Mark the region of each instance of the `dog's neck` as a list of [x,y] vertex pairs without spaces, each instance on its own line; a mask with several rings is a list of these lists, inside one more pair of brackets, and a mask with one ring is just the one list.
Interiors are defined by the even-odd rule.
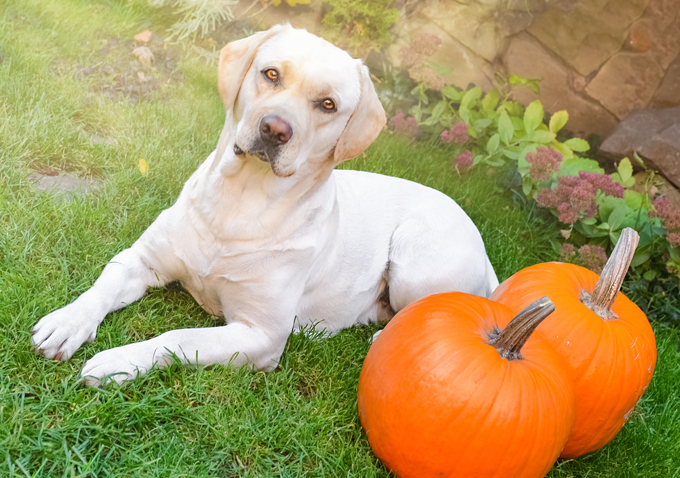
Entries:
[[304,162],[295,174],[286,178],[277,177],[272,170],[270,164],[248,155],[237,156],[233,151],[233,128],[228,117],[214,157],[205,174],[200,180],[202,184],[196,188],[191,198],[193,204],[213,233],[226,240],[282,240],[292,235],[305,224],[313,224],[310,220],[320,215],[329,214],[335,201],[335,186],[331,176],[333,165],[329,158],[310,159]]

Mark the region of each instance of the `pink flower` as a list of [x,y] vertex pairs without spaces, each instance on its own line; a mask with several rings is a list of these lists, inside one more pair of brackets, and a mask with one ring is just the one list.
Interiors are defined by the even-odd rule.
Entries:
[[390,121],[391,124],[395,132],[402,135],[411,137],[415,137],[418,131],[418,127],[417,120],[413,117],[405,117],[404,113],[398,112]]
[[466,150],[455,159],[454,160],[455,168],[460,172],[464,172],[472,166],[473,162],[473,156],[471,150]]
[[672,244],[676,245],[680,245],[680,232],[672,232],[667,234],[667,240]]
[[595,198],[598,190],[608,195],[623,198],[624,189],[620,184],[614,183],[609,175],[581,171],[578,176],[563,176],[558,178],[558,186],[554,189],[543,189],[536,196],[537,202],[540,207],[556,208],[559,213],[558,219],[563,223],[572,224],[581,219],[595,216],[598,210]]
[[560,164],[563,158],[561,154],[552,148],[544,147],[538,147],[535,153],[526,153],[526,159],[531,165],[529,176],[532,178],[539,181],[548,181],[552,178],[554,173],[558,172]]
[[441,45],[442,41],[438,36],[431,34],[421,34],[411,39],[409,45],[400,49],[399,53],[399,57],[401,61],[410,66],[422,66],[428,57],[432,56],[438,49]]
[[578,252],[579,256],[578,262],[585,267],[599,274],[602,270],[608,259],[606,252],[601,246],[587,244],[580,247]]
[[430,67],[421,65],[412,67],[408,70],[410,76],[414,81],[427,83],[432,89],[439,90],[446,85],[445,79],[436,74],[436,72]]
[[658,217],[664,220],[664,223],[667,230],[672,230],[680,228],[680,209],[675,205],[665,196],[660,196],[654,200],[653,205],[655,210],[649,213],[649,217]]
[[440,136],[443,142],[447,143],[454,142],[458,144],[463,144],[467,142],[470,138],[467,124],[463,122],[459,122],[454,125],[448,130],[443,131]]
[[569,243],[563,243],[561,247],[560,258],[561,261],[565,262],[569,262],[575,255],[576,254],[574,245]]

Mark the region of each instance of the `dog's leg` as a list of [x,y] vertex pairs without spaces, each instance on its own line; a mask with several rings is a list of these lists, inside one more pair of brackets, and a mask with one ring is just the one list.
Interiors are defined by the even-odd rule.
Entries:
[[93,286],[72,303],[43,317],[32,330],[32,342],[38,352],[51,359],[60,360],[68,360],[85,341],[92,341],[96,336],[97,328],[107,314],[123,307],[141,298],[149,286],[159,287],[168,282],[162,275],[147,266],[134,247],[123,251],[111,260]]
[[172,362],[172,354],[176,355],[182,363],[192,365],[202,365],[221,364],[237,366],[248,364],[259,370],[272,371],[277,365],[284,348],[290,329],[280,328],[278,333],[239,322],[233,322],[225,326],[194,329],[180,329],[167,332],[150,340],[114,348],[100,352],[86,363],[81,373],[88,386],[98,386],[110,380],[119,383],[141,376],[154,366],[163,367]]

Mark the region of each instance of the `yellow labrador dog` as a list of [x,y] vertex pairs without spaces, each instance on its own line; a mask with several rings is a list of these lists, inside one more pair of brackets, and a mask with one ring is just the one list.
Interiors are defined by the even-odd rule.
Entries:
[[283,25],[227,45],[221,52],[218,87],[228,113],[217,148],[189,179],[175,205],[164,211],[131,247],[114,256],[92,288],[69,305],[42,318],[32,330],[32,341],[38,352],[57,360],[68,360],[85,341],[93,341],[104,316],[141,298],[149,287],[158,287],[178,279],[208,313],[225,316],[225,327],[172,330],[150,340],[99,352],[86,363],[81,373],[89,385],[132,379],[155,366],[166,366],[174,353],[186,364],[248,364],[263,371],[275,369],[292,329],[318,322],[329,334],[353,325],[385,320],[413,301],[441,291],[463,291],[488,297],[498,283],[477,228],[454,201],[437,191],[409,181],[363,172],[333,170],[337,164],[363,153],[385,125],[385,115],[363,62],[312,34]]

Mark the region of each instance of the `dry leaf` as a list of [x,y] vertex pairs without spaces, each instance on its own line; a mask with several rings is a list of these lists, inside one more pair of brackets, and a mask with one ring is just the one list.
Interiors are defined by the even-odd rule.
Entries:
[[132,52],[139,60],[144,66],[149,66],[154,59],[154,56],[152,52],[148,47],[144,46],[140,46],[135,48]]
[[147,162],[143,159],[139,159],[138,167],[141,174],[144,176],[148,175],[149,167]]
[[144,72],[143,71],[139,71],[138,73],[137,71],[137,75],[140,82],[145,82],[146,80],[146,76]]
[[140,42],[147,43],[151,40],[151,33],[148,29],[134,36],[135,40]]

